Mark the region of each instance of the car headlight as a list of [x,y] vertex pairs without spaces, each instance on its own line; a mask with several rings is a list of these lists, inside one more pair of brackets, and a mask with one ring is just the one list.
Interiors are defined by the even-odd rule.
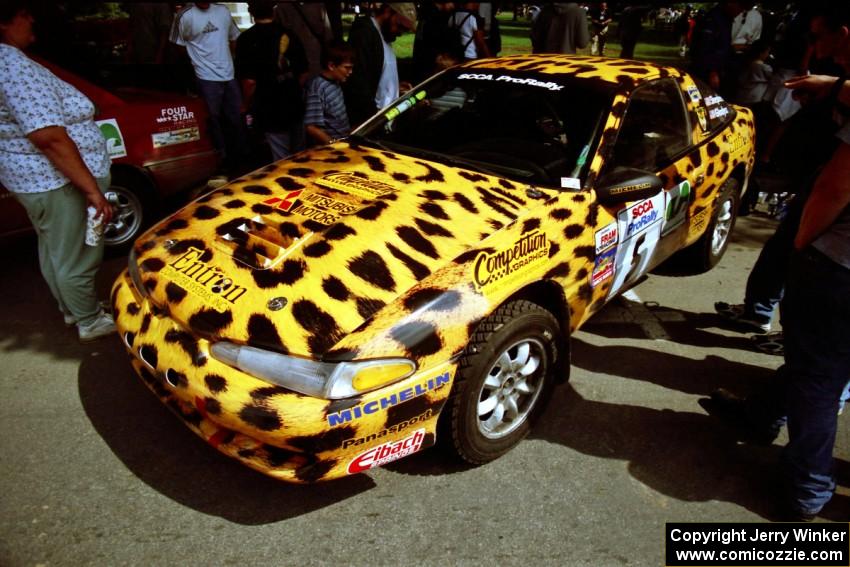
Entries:
[[253,347],[224,342],[217,342],[211,346],[210,352],[214,358],[246,373],[303,394],[325,399],[341,399],[361,394],[398,381],[408,377],[416,371],[416,364],[411,360],[400,358],[381,359],[336,363],[321,362],[277,353]]

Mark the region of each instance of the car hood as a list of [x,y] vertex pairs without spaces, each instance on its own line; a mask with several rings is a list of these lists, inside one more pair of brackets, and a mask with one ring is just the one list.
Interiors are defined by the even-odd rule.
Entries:
[[[338,143],[273,165],[242,178],[198,200],[152,229],[136,243],[137,286],[182,328],[216,341],[221,339],[321,359],[340,340],[384,308],[403,299],[411,289],[446,273],[444,268],[464,262],[494,234],[535,205],[524,186],[498,178],[367,147]],[[540,200],[543,194],[534,190],[529,194]],[[456,282],[440,281],[443,288]]]

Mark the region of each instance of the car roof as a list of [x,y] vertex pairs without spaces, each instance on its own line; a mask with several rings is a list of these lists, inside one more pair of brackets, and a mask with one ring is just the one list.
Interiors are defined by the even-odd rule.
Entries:
[[465,70],[479,69],[513,71],[546,76],[560,75],[564,77],[601,82],[616,87],[633,88],[653,79],[671,76],[675,77],[683,75],[683,72],[673,67],[663,66],[648,62],[611,58],[554,54],[529,54],[477,60],[466,63],[461,68]]

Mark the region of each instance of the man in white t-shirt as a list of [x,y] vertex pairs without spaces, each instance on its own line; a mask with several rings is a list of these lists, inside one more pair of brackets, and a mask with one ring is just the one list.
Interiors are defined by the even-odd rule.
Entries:
[[760,39],[763,26],[763,19],[758,7],[751,2],[741,2],[745,9],[734,18],[732,25],[732,46],[737,51],[743,51],[755,41]]
[[[206,103],[210,114],[210,130],[214,144],[231,170],[238,172],[244,167],[247,154],[247,142],[241,119],[242,98],[238,83],[235,79],[232,54],[239,31],[228,9],[223,5],[206,2],[196,2],[185,7],[176,14],[169,37],[172,42],[185,47],[194,68],[200,92]],[[228,128],[228,137],[224,133],[224,128]]]
[[449,26],[459,28],[459,33],[461,44],[463,48],[463,60],[471,60],[479,58],[490,57],[490,52],[485,40],[484,29],[479,29],[478,18],[479,2],[464,2],[462,8],[453,13]]

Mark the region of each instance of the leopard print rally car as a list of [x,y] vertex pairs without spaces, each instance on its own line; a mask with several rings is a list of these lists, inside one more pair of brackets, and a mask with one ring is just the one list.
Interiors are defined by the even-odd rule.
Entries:
[[203,197],[149,231],[135,246],[127,269],[114,284],[112,299],[116,319],[134,367],[150,389],[197,433],[217,449],[262,472],[290,482],[313,482],[361,472],[442,442],[468,463],[485,463],[505,453],[523,438],[556,384],[569,376],[569,335],[610,299],[675,252],[683,250],[698,271],[712,267],[724,252],[753,162],[754,119],[748,110],[730,105],[679,70],[634,61],[566,56],[518,56],[472,62],[433,77],[375,116],[346,140],[296,155],[242,178]]

